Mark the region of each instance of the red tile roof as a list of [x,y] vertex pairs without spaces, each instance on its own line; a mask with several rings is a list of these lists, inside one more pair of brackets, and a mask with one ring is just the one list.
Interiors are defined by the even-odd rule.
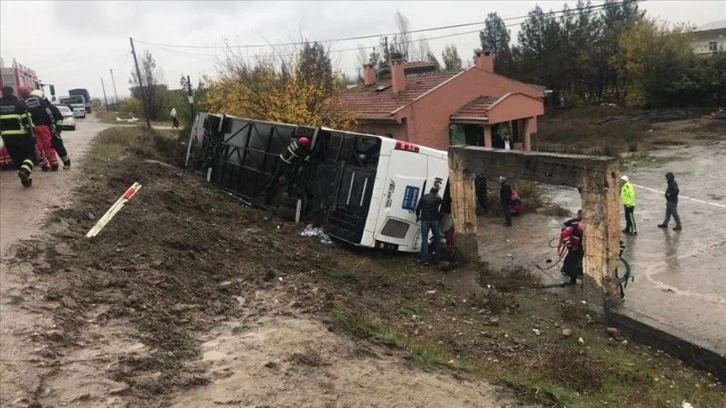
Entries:
[[367,86],[361,85],[341,92],[342,105],[345,109],[357,112],[361,118],[383,118],[390,117],[392,112],[410,103],[420,96],[458,74],[457,72],[405,75],[405,90],[397,95],[393,95],[390,79],[378,80],[375,84]]
[[486,116],[492,104],[493,104],[500,99],[500,97],[490,96],[482,96],[477,98],[465,105],[453,114],[452,116],[473,117],[481,117]]

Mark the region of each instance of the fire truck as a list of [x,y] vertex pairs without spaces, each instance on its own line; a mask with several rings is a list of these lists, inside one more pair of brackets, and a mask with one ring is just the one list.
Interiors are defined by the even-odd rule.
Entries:
[[[11,86],[16,94],[19,86],[24,85],[32,89],[38,89],[42,86],[34,70],[13,60],[12,66],[6,67],[1,57],[0,59],[0,87]],[[0,150],[0,168],[4,168],[12,166],[12,161],[5,147]],[[44,157],[43,151],[37,151],[37,153]],[[36,146],[36,151],[40,148]]]
[[32,89],[40,89],[41,84],[34,70],[33,70],[28,67],[18,63],[14,59],[11,67],[5,67],[4,62],[0,57],[0,86],[11,86],[17,96],[17,86],[25,85]]

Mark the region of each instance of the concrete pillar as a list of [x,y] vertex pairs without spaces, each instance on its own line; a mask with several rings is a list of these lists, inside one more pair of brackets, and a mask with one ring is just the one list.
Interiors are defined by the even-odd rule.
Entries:
[[482,125],[484,133],[484,147],[491,148],[492,146],[492,129],[490,125]]
[[477,239],[476,241],[477,228],[475,183],[475,175],[465,168],[465,164],[461,157],[449,158],[449,179],[450,191],[452,199],[452,213],[454,221],[455,235],[455,245],[469,261],[479,262]]
[[530,119],[528,118],[522,120],[523,126],[522,125],[523,141],[523,147],[524,151],[531,151],[531,134],[529,128],[530,130]]
[[591,307],[600,313],[619,306],[622,302],[615,272],[620,267],[619,254],[620,227],[619,184],[619,168],[617,162],[611,162],[606,167],[605,172],[596,171],[585,173],[581,179],[583,202],[584,238],[584,276],[583,281],[584,297]]

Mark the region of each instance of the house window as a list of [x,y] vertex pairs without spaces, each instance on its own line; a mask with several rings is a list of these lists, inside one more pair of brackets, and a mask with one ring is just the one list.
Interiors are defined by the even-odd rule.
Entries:
[[714,52],[718,51],[718,46],[717,42],[713,41],[715,42],[709,42],[708,47],[710,52]]

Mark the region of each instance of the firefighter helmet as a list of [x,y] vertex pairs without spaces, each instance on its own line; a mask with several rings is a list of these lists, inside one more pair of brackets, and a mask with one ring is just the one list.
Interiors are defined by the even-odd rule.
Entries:
[[44,96],[44,94],[42,90],[40,89],[35,89],[37,90],[33,90],[31,93],[32,96],[35,96],[39,98],[43,98]]
[[309,146],[310,142],[310,140],[306,137],[301,137],[299,140],[299,144],[304,147],[305,147]]
[[30,94],[31,92],[30,88],[24,85],[20,85],[17,89],[20,96],[25,96]]

